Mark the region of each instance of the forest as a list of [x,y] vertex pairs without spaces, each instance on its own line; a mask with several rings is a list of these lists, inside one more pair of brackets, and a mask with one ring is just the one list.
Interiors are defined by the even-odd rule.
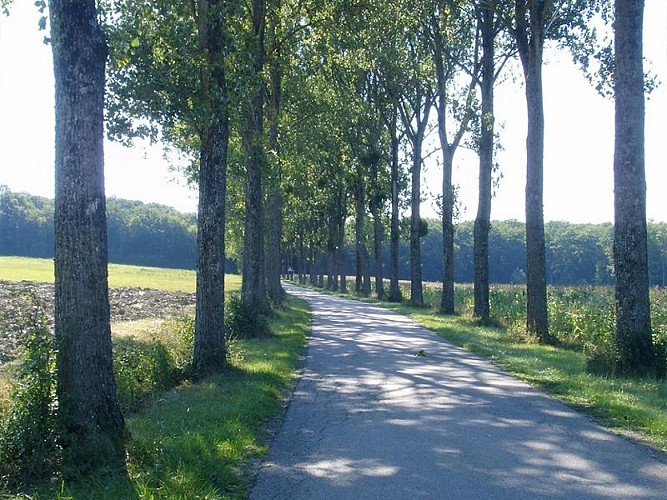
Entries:
[[[109,243],[109,262],[116,263],[171,268],[194,269],[196,264],[196,215],[181,213],[167,206],[110,198],[107,203]],[[547,222],[545,226],[547,281],[550,285],[609,285],[613,283],[612,243],[613,233],[611,224],[576,224],[565,222]],[[15,193],[4,187],[0,187],[0,255],[52,258],[54,249],[53,200],[23,193]],[[490,282],[496,284],[525,283],[525,225],[517,221],[492,221],[489,237]],[[652,286],[665,286],[667,277],[667,223],[648,223],[649,278]],[[435,218],[427,221],[427,232],[421,239],[423,277],[425,281],[438,282],[443,274],[442,258],[443,242],[441,226]],[[455,254],[454,277],[457,283],[473,283],[473,222],[466,221],[455,224],[454,237]],[[408,233],[405,229],[399,242],[399,280],[409,280],[409,258]],[[346,249],[347,275],[354,275],[354,247],[352,239],[348,238]],[[286,274],[287,267],[298,268],[298,255],[284,255],[281,264],[281,273]],[[230,254],[226,263],[226,273],[237,273],[237,265]],[[384,241],[383,266],[388,267],[388,244]],[[375,270],[376,262],[371,258],[371,270]],[[346,233],[351,234],[353,228],[349,226]]]
[[[192,246],[170,249],[172,237],[195,240],[196,301],[188,375],[193,380],[225,372],[229,355],[225,327],[225,262],[231,257],[242,273],[240,296],[234,307],[251,319],[268,315],[286,300],[280,277],[286,262],[333,290],[348,291],[347,275],[354,276],[354,293],[425,307],[425,278],[439,281],[437,312],[444,317],[456,313],[454,281],[473,281],[473,318],[481,324],[492,324],[490,281],[526,282],[511,304],[526,311],[523,336],[543,345],[559,344],[549,320],[547,283],[614,283],[614,330],[611,342],[597,346],[598,370],[614,376],[654,377],[665,375],[665,348],[655,342],[651,322],[650,283],[664,283],[664,225],[652,225],[650,266],[644,157],[644,100],[657,82],[643,71],[643,0],[404,0],[249,0],[245,2],[104,0],[40,0],[35,4],[45,15],[39,23],[52,47],[55,88],[55,197],[53,205],[56,384],[57,408],[64,477],[109,469],[125,470],[125,422],[115,391],[109,314],[107,266],[110,259],[155,254],[161,265],[192,255]],[[544,122],[542,74],[545,45],[570,52],[598,92],[615,99],[614,224],[598,226],[544,223]],[[105,197],[103,136],[128,144],[138,137],[162,144],[189,161],[185,174],[199,189],[198,215],[181,220],[174,212]],[[494,87],[502,78],[516,78],[524,88],[526,103],[525,223],[491,221],[494,186],[503,172],[493,157],[499,145],[494,113]],[[475,222],[456,225],[457,200],[452,171],[458,149],[466,147],[479,155],[479,196]],[[421,215],[423,167],[428,155],[435,157],[443,178],[438,221],[427,221]],[[45,249],[51,243],[33,222],[19,232],[13,195],[6,192],[9,218],[1,237],[15,247],[30,234]],[[50,201],[25,199],[29,219],[49,225]],[[434,152],[425,151],[429,136],[439,145]],[[409,280],[409,290],[398,286],[401,277]]]

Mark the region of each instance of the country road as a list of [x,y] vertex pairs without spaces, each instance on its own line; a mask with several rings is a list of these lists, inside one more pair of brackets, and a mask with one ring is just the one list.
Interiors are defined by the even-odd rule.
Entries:
[[594,499],[667,499],[667,466],[665,456],[613,434],[573,410],[512,377],[491,364],[447,342],[407,318],[374,306],[288,286],[288,292],[308,301],[312,309],[313,324],[303,373],[268,457],[261,466],[250,493],[251,500],[278,499],[528,499],[541,498]]

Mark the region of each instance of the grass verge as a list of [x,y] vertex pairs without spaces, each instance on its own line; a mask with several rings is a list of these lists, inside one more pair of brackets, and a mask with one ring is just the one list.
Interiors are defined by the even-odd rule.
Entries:
[[112,498],[136,499],[171,498],[241,499],[247,497],[249,481],[253,475],[252,463],[267,452],[269,447],[267,425],[281,411],[295,381],[295,369],[309,329],[309,314],[305,302],[289,297],[285,307],[271,320],[272,336],[255,340],[236,340],[232,344],[229,368],[225,372],[195,384],[184,384],[127,418],[127,426],[131,437],[128,447],[128,473],[126,477],[100,477],[73,484],[59,486],[36,497],[65,499]]
[[517,334],[500,327],[481,326],[469,316],[463,315],[448,316],[439,314],[432,308],[415,308],[404,303],[397,304],[348,294],[344,296],[372,302],[410,317],[449,341],[490,360],[518,378],[565,402],[577,410],[592,417],[603,425],[617,432],[650,445],[667,453],[667,380],[636,379],[594,375],[586,372],[586,355],[572,350],[540,345],[527,341]]

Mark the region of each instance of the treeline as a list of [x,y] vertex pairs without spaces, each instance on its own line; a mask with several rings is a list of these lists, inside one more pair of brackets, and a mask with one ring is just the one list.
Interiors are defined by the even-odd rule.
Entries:
[[[604,285],[613,283],[613,260],[612,256],[613,228],[612,223],[596,224],[577,224],[566,222],[547,222],[545,226],[546,274],[548,284],[555,285],[579,285],[583,284]],[[525,223],[514,220],[492,222],[489,234],[489,273],[491,283],[525,283],[526,250],[525,237]],[[667,223],[648,223],[649,276],[651,285],[664,286],[667,282]],[[454,274],[456,283],[468,283],[473,281],[473,221],[456,224],[455,233],[455,257]],[[441,281],[443,271],[443,255],[442,233],[439,221],[431,220],[429,224],[429,232],[422,240],[422,268],[425,279],[429,281]],[[407,243],[402,242],[400,247],[401,265],[406,279],[409,262],[409,249]]]
[[[193,269],[196,264],[196,214],[182,214],[171,207],[113,198],[107,198],[107,216],[109,247],[109,260],[114,263],[174,268]],[[47,258],[52,258],[54,254],[54,228],[53,224],[54,200],[13,191],[0,186],[0,254]]]
[[[110,197],[107,202],[110,261],[116,263],[162,267],[192,269],[196,263],[196,214],[183,214],[168,206],[119,199]],[[576,224],[565,222],[549,222],[545,224],[547,279],[550,284],[559,285],[600,284],[613,284],[612,244],[614,227],[610,224]],[[53,200],[23,193],[16,193],[0,186],[0,254],[47,258],[53,257]],[[490,281],[494,283],[525,283],[525,225],[517,220],[493,221],[490,229],[489,240]],[[425,281],[441,281],[443,273],[443,242],[441,226],[437,220],[427,220],[428,232],[422,239],[422,270]],[[660,286],[667,286],[667,223],[648,223],[650,284]],[[473,282],[473,222],[460,222],[455,228],[455,257],[454,274],[456,282],[463,283]],[[409,279],[410,249],[405,237],[399,243],[399,275],[401,279]],[[354,275],[354,247],[347,244],[347,273]],[[236,264],[228,259],[226,265],[227,272],[236,272]],[[388,251],[384,251],[384,266],[388,267]],[[296,269],[298,262],[294,256],[289,264]]]
[[[578,224],[566,222],[547,222],[545,226],[547,282],[552,285],[612,285],[614,280],[612,256],[613,228],[612,223],[592,224]],[[525,223],[516,220],[492,221],[489,233],[489,270],[490,282],[498,284],[523,284],[526,280],[525,270],[526,262]],[[424,281],[441,282],[444,271],[443,258],[443,236],[440,221],[432,219],[423,221],[425,234],[421,239],[422,274]],[[467,221],[455,224],[454,237],[454,278],[457,283],[473,283],[474,222]],[[667,222],[653,223],[648,224],[648,243],[650,283],[655,286],[665,286],[667,282]],[[399,243],[399,278],[406,281],[410,279],[410,252],[408,235],[404,234]],[[292,254],[289,258],[289,265],[295,272],[318,273],[318,261],[311,256],[300,260],[299,254]],[[355,275],[355,247],[348,242],[345,253],[345,267],[347,275]],[[388,241],[382,253],[384,269],[389,267]],[[322,264],[326,270],[329,264],[326,256]],[[371,271],[375,272],[375,261],[371,259]]]

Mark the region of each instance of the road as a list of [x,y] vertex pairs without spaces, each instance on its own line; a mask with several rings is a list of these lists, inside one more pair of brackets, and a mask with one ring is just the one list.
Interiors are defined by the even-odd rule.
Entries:
[[336,298],[289,286],[288,292],[309,301],[314,318],[304,370],[269,454],[261,466],[250,493],[250,500],[279,499],[530,499],[537,498],[598,499],[667,499],[667,466],[665,456],[609,432],[573,410],[512,377],[486,361],[443,340],[406,317],[364,303]]

